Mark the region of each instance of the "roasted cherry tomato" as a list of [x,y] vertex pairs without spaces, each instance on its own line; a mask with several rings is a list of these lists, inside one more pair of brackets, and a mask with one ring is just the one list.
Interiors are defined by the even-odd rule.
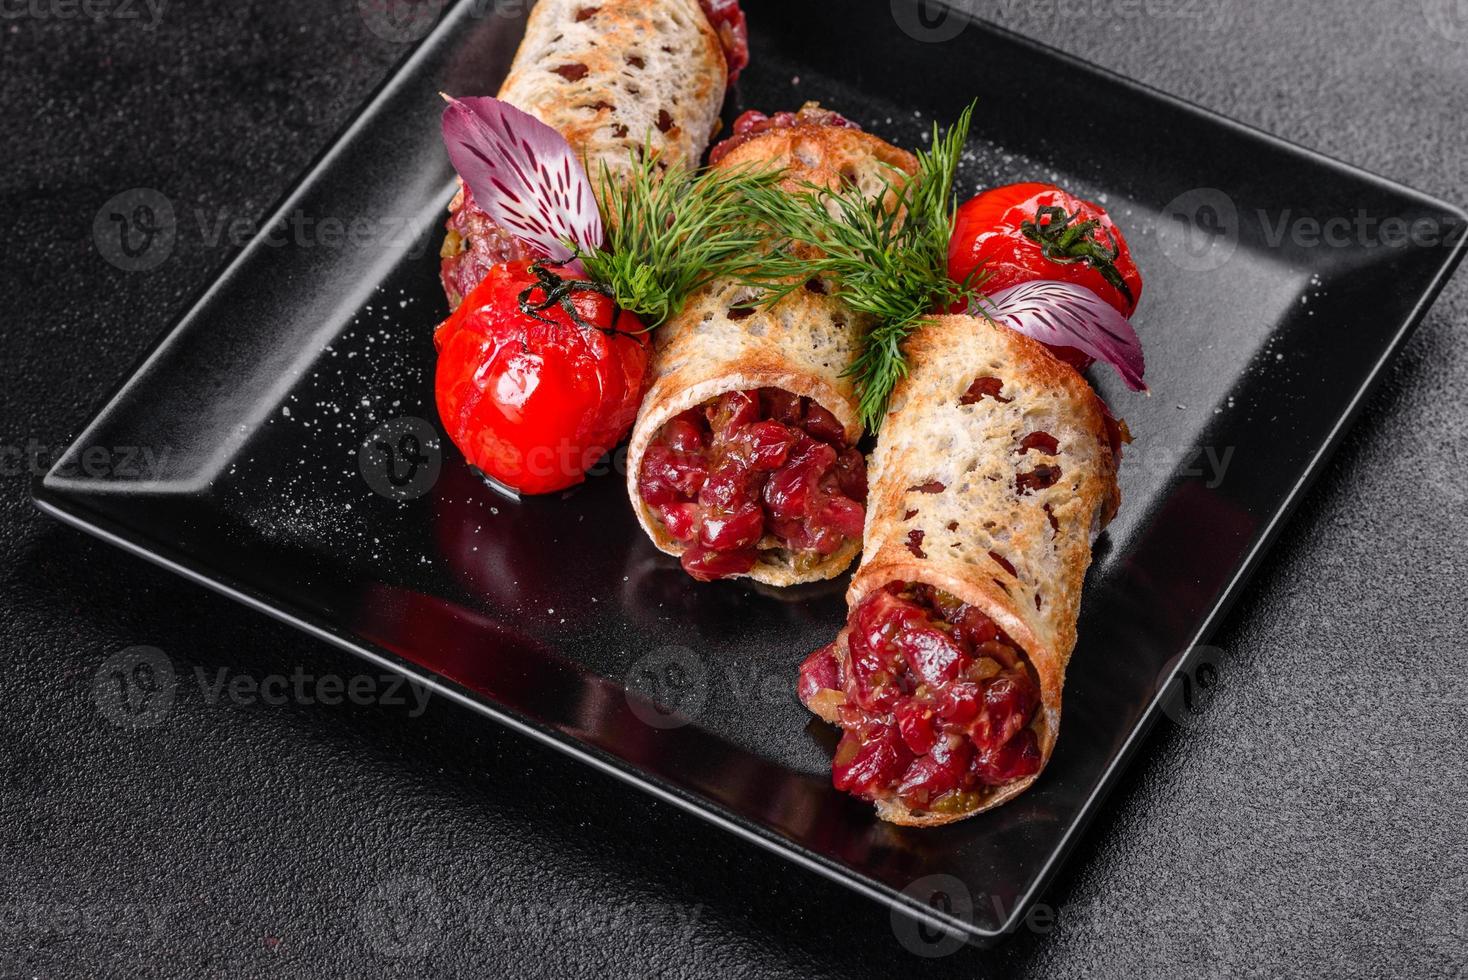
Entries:
[[588,281],[578,280],[572,270],[538,261],[522,260],[494,266],[434,335],[438,356],[435,390],[440,417],[450,438],[472,464],[503,484],[525,493],[547,493],[582,482],[586,470],[625,436],[635,417],[644,389],[647,348],[641,322]]
[[1143,283],[1125,240],[1103,208],[1047,183],[1022,183],[986,190],[959,207],[949,250],[949,272],[959,280],[981,265],[989,274],[982,287],[988,294],[1027,281],[1046,279],[1070,282],[1088,287],[1127,317],[1134,313]]
[[[988,294],[1031,280],[1058,280],[1086,286],[1128,318],[1134,312],[1142,290],[1142,280],[1126,242],[1104,209],[1048,183],[1021,183],[987,190],[959,206],[949,247],[949,274],[959,281],[980,267],[988,273],[981,288]],[[1054,348],[1056,355],[1083,370],[1092,360],[1073,348]]]

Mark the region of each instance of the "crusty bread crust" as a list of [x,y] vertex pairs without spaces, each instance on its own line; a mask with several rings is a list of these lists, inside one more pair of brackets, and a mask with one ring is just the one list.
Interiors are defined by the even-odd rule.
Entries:
[[[1064,673],[1074,645],[1081,592],[1095,537],[1115,513],[1121,498],[1101,402],[1084,378],[1031,339],[979,317],[940,316],[914,334],[906,347],[911,372],[896,388],[872,458],[864,556],[847,594],[852,609],[870,592],[894,581],[930,583],[987,613],[1023,650],[1038,675],[1042,704],[1034,725],[1044,767],[1052,755],[1058,731]],[[958,814],[913,813],[899,803],[878,803],[880,818],[908,826],[933,826],[953,822],[1002,804],[1032,784],[1039,773],[1000,787],[975,811]],[[1020,494],[1015,479],[1041,463],[1060,466],[1060,479],[1048,487]],[[960,401],[978,377],[1000,378],[1002,402],[988,396],[965,406]],[[1019,451],[1021,439],[1039,430],[1058,440],[1058,455]],[[923,530],[918,556],[909,546],[910,533]],[[937,493],[917,489],[934,481],[945,487]],[[1014,569],[1013,575],[990,553],[1003,557]]]
[[631,153],[647,146],[667,160],[695,166],[717,128],[728,77],[721,43],[696,0],[539,0],[528,19],[526,33],[498,96],[555,128],[584,156],[594,183],[604,162],[613,173],[627,170]]
[[[680,555],[685,548],[673,540],[641,496],[636,485],[644,454],[659,429],[674,416],[727,392],[765,387],[780,388],[811,399],[835,415],[854,445],[862,431],[852,379],[842,376],[859,352],[861,341],[873,322],[833,297],[829,283],[819,292],[806,288],[796,290],[767,308],[753,308],[757,294],[731,280],[717,281],[690,297],[681,311],[656,332],[650,370],[651,383],[631,436],[628,458],[628,488],[634,512],[656,546],[667,554]],[[916,159],[876,137],[854,129],[799,125],[767,132],[734,149],[718,163],[719,168],[774,165],[788,167],[785,185],[793,189],[805,181],[835,187],[846,180],[880,194],[895,172],[915,172]],[[844,571],[860,551],[860,542],[854,541],[822,560],[796,562],[787,551],[767,548],[747,577],[779,587],[832,578]]]

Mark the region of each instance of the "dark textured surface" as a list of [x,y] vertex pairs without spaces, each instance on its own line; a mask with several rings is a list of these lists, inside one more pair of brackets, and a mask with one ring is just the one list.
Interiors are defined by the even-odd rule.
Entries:
[[[5,563],[0,598],[7,712],[0,720],[0,973],[20,975],[651,975],[1081,974],[1293,972],[1450,975],[1464,971],[1468,668],[1463,661],[1468,486],[1461,405],[1468,359],[1453,343],[1468,316],[1468,284],[1450,284],[1215,641],[1226,650],[1216,698],[1197,722],[1158,730],[1047,898],[1057,923],[988,954],[965,950],[930,963],[910,957],[877,907],[441,702],[414,718],[410,707],[210,704],[193,675],[361,674],[353,660],[52,523],[31,511],[16,450],[62,446],[151,341],[156,328],[210,280],[230,248],[201,240],[217,216],[257,220],[401,55],[344,1],[316,6],[204,3],[166,8],[155,29],[124,18],[68,19],[54,1],[0,21],[6,111],[0,118],[6,343],[3,352]],[[1468,141],[1458,116],[1468,97],[1468,27],[1453,2],[1263,5],[1204,0],[1197,4],[998,3],[984,8],[1005,24],[1222,112],[1459,203],[1468,200]],[[182,246],[154,272],[123,274],[92,248],[92,219],[108,197],[134,186],[157,186],[179,206]],[[137,643],[165,649],[185,678],[165,723],[139,732],[115,728],[98,711],[91,680],[106,657]],[[886,4],[871,4],[872,29],[890,30]]]

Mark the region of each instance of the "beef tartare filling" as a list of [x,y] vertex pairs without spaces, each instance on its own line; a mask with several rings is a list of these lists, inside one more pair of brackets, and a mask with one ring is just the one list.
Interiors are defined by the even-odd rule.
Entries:
[[718,37],[725,57],[729,85],[733,84],[741,72],[750,62],[750,54],[746,19],[738,0],[699,0],[701,8]]
[[440,251],[440,277],[451,310],[456,309],[465,297],[486,277],[493,266],[535,256],[523,242],[503,229],[483,210],[476,204],[468,187],[464,185],[459,195],[450,206],[450,216],[446,224],[447,234]]
[[830,412],[810,400],[778,388],[730,392],[665,422],[645,452],[638,478],[638,492],[674,541],[684,546],[681,563],[690,576],[705,581],[746,573],[759,561],[761,551],[788,551],[798,567],[803,558],[828,556],[862,534],[867,487],[864,457],[846,441],[844,428]]
[[838,640],[814,653],[800,666],[799,697],[813,712],[840,725],[844,732],[833,759],[833,783],[837,788],[870,800],[900,802],[913,812],[964,813],[978,808],[993,789],[1037,772],[1042,761],[1033,722],[1040,706],[1038,678],[1018,646],[983,612],[932,586],[897,582],[867,595],[854,610]]

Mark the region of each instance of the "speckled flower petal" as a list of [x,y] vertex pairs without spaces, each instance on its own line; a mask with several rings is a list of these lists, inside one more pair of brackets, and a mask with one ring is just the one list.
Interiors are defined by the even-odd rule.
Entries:
[[573,254],[566,242],[578,243],[584,251],[600,247],[604,228],[585,168],[564,137],[550,126],[507,103],[489,96],[449,100],[443,116],[443,135],[449,156],[477,203],[497,224],[555,262],[564,262]]

